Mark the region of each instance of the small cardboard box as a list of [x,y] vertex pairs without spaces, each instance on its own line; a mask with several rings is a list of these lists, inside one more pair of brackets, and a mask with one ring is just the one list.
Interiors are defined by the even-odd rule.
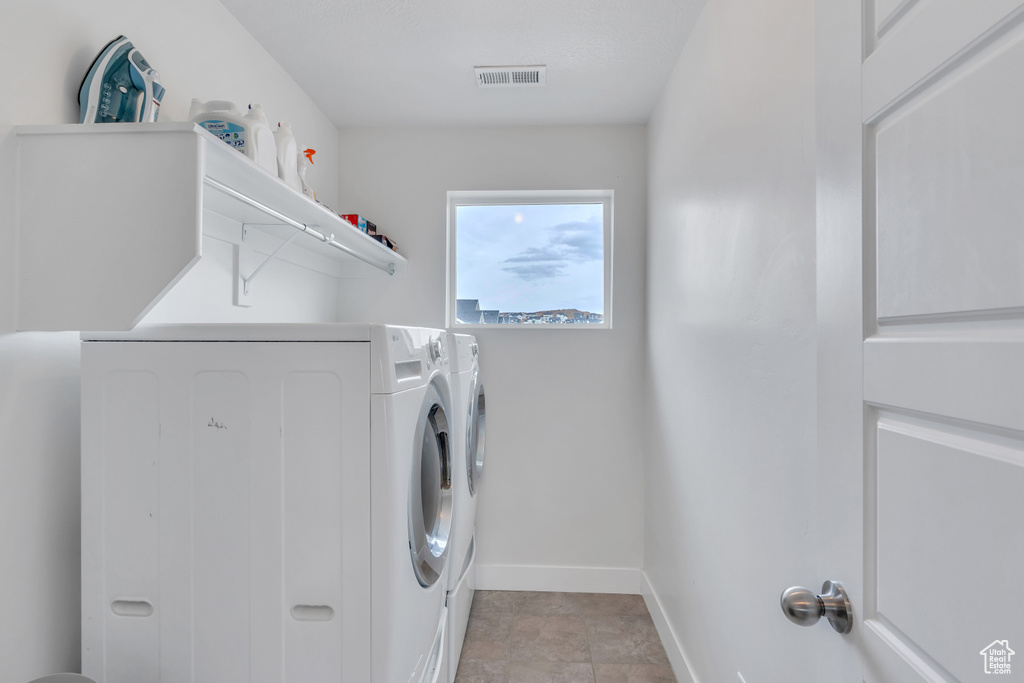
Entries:
[[364,217],[357,214],[340,214],[341,218],[342,218],[350,223],[361,231],[365,233],[367,232],[367,223]]

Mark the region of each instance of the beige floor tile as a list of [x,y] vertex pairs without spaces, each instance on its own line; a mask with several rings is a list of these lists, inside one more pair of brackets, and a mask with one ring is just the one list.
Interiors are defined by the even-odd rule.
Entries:
[[509,683],[595,683],[592,665],[590,663],[550,662],[537,661],[531,662],[521,662],[513,661],[510,666],[509,677]]
[[474,598],[471,611],[480,613],[489,612],[504,612],[511,613],[514,609],[514,602],[516,597],[519,593],[511,591],[481,591],[479,590],[474,592]]
[[471,613],[469,619],[461,656],[465,659],[494,661],[498,660],[509,661],[510,647],[512,639],[514,615],[510,613],[495,612],[485,613]]
[[575,594],[558,592],[535,592],[525,591],[515,593],[515,610],[517,614],[552,615],[566,615],[579,614],[579,605],[574,598]]
[[655,627],[649,615],[642,616],[584,616],[591,656],[594,663],[640,663],[667,664],[668,660]]
[[569,594],[576,607],[575,613],[583,615],[607,615],[640,616],[648,615],[648,611],[642,596],[633,594],[607,594],[580,593],[576,594]]
[[495,591],[476,591],[456,683],[676,683],[655,627],[640,595]]
[[515,609],[516,613],[553,615],[618,615],[641,616],[649,613],[641,595],[617,594],[534,592],[515,593]]
[[581,617],[570,615],[546,615],[516,614],[513,629],[511,651],[511,660],[517,661],[580,662],[590,662],[590,652],[588,648],[587,628]]
[[678,683],[669,664],[604,664],[594,664],[595,683]]
[[461,658],[454,683],[508,683],[509,665],[507,661],[490,661],[472,660]]

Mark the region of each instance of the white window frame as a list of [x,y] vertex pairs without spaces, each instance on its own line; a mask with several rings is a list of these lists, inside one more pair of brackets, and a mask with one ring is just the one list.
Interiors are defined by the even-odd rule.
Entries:
[[[446,313],[446,328],[461,330],[500,329],[546,329],[607,330],[612,329],[612,299],[614,190],[605,190],[475,191],[447,191],[447,206]],[[575,203],[603,204],[603,295],[604,301],[603,322],[586,324],[545,323],[535,324],[467,324],[457,322],[457,294],[456,211],[458,206],[489,205],[577,204]]]

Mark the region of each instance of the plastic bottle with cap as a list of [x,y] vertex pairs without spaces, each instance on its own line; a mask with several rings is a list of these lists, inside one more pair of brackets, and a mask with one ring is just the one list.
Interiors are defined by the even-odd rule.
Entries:
[[276,145],[276,165],[278,177],[295,190],[302,192],[302,185],[297,164],[297,146],[289,123],[279,123],[274,133],[274,138]]
[[203,102],[197,99],[192,99],[189,115],[189,120],[198,124],[230,146],[250,157],[249,148],[249,121],[239,113],[234,104],[228,101],[211,101]]
[[272,174],[277,175],[276,145],[272,130],[260,104],[250,104],[245,119],[249,122],[250,150],[247,155]]

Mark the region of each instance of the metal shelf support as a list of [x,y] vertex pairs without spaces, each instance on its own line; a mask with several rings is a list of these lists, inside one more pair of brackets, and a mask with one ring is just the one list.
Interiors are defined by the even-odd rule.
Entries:
[[[248,277],[243,276],[239,273],[242,280],[242,288],[245,296],[250,295],[250,286],[252,282],[267,264],[271,261],[301,233],[299,232],[294,232],[286,239],[269,255],[253,271]],[[242,241],[244,242],[247,238],[248,224],[243,224],[242,229]]]

